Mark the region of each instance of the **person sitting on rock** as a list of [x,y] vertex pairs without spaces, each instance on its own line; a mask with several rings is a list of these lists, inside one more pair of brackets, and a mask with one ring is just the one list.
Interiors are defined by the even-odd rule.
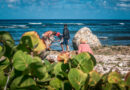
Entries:
[[51,50],[50,47],[52,43],[55,39],[54,37],[56,34],[56,32],[54,31],[48,31],[43,34],[42,35],[42,39],[45,43],[47,48],[47,50]]
[[86,43],[87,41],[83,39],[80,40],[80,45],[78,47],[78,54],[82,52],[88,52],[93,55],[93,53],[89,45],[89,44]]

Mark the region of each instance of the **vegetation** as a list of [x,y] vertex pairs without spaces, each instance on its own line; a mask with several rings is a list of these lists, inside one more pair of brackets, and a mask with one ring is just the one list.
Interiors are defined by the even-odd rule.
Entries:
[[93,70],[94,66],[96,65],[96,61],[94,57],[89,53],[82,53],[77,55],[70,59],[64,55],[59,58],[65,59],[65,62],[51,63],[47,60],[44,60],[44,64],[39,56],[39,55],[42,51],[46,49],[44,42],[41,40],[36,32],[28,32],[24,34],[20,40],[20,41],[19,45],[15,46],[14,41],[10,34],[7,32],[1,31],[3,32],[0,32],[0,79],[0,90],[44,90],[48,89],[53,90],[116,90],[126,90],[130,88],[130,73],[126,74],[125,80],[122,80],[120,74],[117,72],[111,72],[104,75],[102,75],[99,73]]

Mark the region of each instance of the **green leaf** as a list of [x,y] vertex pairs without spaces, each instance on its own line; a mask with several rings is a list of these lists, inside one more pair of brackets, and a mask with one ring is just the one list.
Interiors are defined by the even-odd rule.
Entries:
[[3,50],[4,54],[3,52],[4,56],[5,56],[9,58],[11,58],[12,57],[14,52],[14,48],[13,48],[15,45],[14,41],[12,37],[8,32],[4,31],[0,31],[0,44],[1,42],[3,46]]
[[56,89],[60,89],[62,86],[62,81],[61,80],[57,78],[53,78],[50,82],[50,86]]
[[18,76],[20,77],[16,77],[13,81],[10,87],[11,87],[11,90],[16,90],[22,88],[20,89],[24,88],[28,88],[32,86],[35,86],[36,84],[36,83],[31,77],[27,76]]
[[130,88],[130,72],[128,73],[127,74],[125,78],[126,85]]
[[90,87],[91,86],[95,86],[101,78],[101,76],[98,72],[94,71],[92,71],[88,74],[90,75],[89,82]]
[[5,76],[3,71],[0,71],[0,88],[1,90],[5,88],[4,87],[5,85],[7,80],[7,76]]
[[36,84],[36,83],[32,78],[28,76],[24,76],[21,81],[20,83],[20,87],[29,87],[37,85]]
[[63,62],[59,62],[55,65],[54,70],[54,72],[56,76],[66,77],[66,70],[70,67],[66,64],[63,64]]
[[[18,47],[19,50],[27,51],[28,52],[27,48],[28,49],[30,49],[37,52],[40,52],[46,49],[46,46],[44,42],[42,41],[44,40],[41,40],[38,34],[36,33],[38,32],[32,31],[28,32],[27,32],[23,34],[21,39],[20,42],[19,46]],[[23,46],[25,47],[22,47]]]
[[40,57],[33,57],[32,63],[33,61],[33,63],[38,62],[42,63],[42,61]]
[[109,72],[108,78],[108,82],[112,84],[117,84],[121,82],[121,75],[117,72],[111,72],[110,74]]
[[14,46],[14,41],[12,37],[9,33],[9,32],[4,31],[0,31],[0,42],[4,44],[5,45],[12,47]]
[[[95,67],[95,62],[92,62],[96,60],[95,59],[96,58],[92,58],[94,57],[88,53],[84,52],[79,54],[74,58],[74,61],[73,61],[76,66],[77,64],[77,67],[83,71],[83,72],[88,73],[93,70],[94,65]],[[93,59],[94,59],[93,61],[92,59]]]
[[46,68],[47,67],[43,66],[43,64],[39,62],[35,62],[35,63],[30,64],[30,68],[31,72],[32,75],[39,78],[40,79],[42,79],[45,75],[47,71],[46,72]]
[[63,84],[65,85],[63,87],[62,90],[73,90],[71,85],[69,81],[67,80],[65,80]]
[[11,90],[17,90],[17,88],[20,88],[20,83],[22,79],[24,76],[18,76],[20,77],[16,77],[11,84],[10,87]]
[[16,70],[23,71],[29,67],[29,66],[32,62],[32,57],[29,55],[21,51],[17,51],[14,56],[13,59],[13,65]]
[[0,71],[4,70],[5,69],[9,66],[10,63],[8,58],[3,59],[5,60],[0,61]]
[[6,49],[5,47],[0,46],[0,59],[3,55],[4,56]]
[[72,69],[71,69],[68,75],[68,78],[73,87],[77,90],[80,90],[81,88],[85,83],[88,77],[88,74],[85,73],[78,69],[74,68]]
[[44,64],[46,67],[47,71],[50,71],[51,65],[51,64],[48,60],[44,60]]

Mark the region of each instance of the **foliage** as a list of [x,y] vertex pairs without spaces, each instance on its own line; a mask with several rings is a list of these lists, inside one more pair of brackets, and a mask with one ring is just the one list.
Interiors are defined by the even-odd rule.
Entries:
[[17,48],[18,49],[23,51],[30,52],[31,51],[40,53],[42,51],[46,49],[45,42],[44,44],[43,40],[41,40],[38,34],[36,33],[38,32],[32,31],[28,32],[27,32],[23,34],[20,40],[20,42]]
[[[1,58],[0,65],[0,88],[1,90],[5,89],[10,90],[17,90],[21,89],[26,90],[74,90],[116,90],[114,89],[121,90],[126,90],[130,88],[130,73],[128,73],[124,80],[121,79],[121,75],[117,72],[111,72],[107,74],[102,75],[96,71],[93,70],[94,66],[96,65],[96,61],[94,57],[94,56],[89,53],[81,53],[77,55],[70,59],[68,54],[67,53],[63,53],[58,56],[58,58],[60,62],[55,63],[51,63],[47,60],[44,60],[44,64],[38,54],[38,53],[34,56],[35,52],[40,52],[46,48],[44,42],[40,39],[38,34],[35,32],[28,32],[24,34],[23,35],[20,41],[19,45],[15,46],[14,41],[10,34],[7,32],[1,31],[3,32],[0,32],[0,60]],[[31,52],[33,52],[33,56],[32,54]],[[9,52],[6,51],[9,50]]]

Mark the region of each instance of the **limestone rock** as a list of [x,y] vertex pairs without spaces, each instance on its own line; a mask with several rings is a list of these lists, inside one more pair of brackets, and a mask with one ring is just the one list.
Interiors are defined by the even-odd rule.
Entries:
[[89,28],[85,27],[83,28],[81,28],[75,35],[72,42],[73,43],[73,47],[76,51],[77,50],[80,43],[80,39],[83,38],[81,39],[87,40],[87,42],[90,46],[91,47],[100,47],[101,45],[100,41],[99,40],[96,35],[93,34]]

